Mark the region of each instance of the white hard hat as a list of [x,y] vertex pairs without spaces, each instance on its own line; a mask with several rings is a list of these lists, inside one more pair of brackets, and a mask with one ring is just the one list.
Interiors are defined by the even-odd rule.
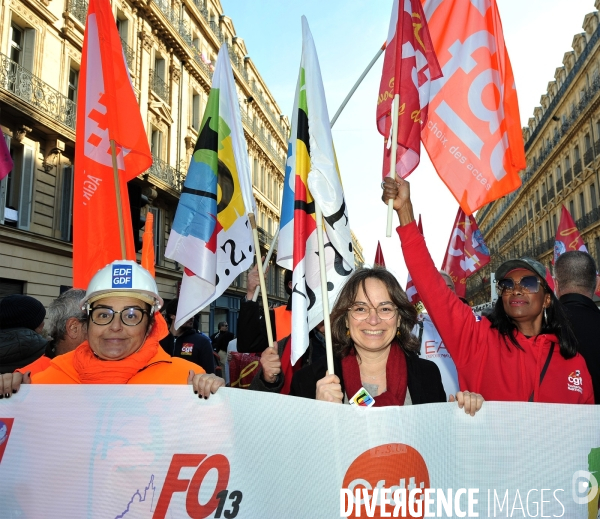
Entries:
[[152,308],[151,313],[160,309],[163,304],[163,300],[158,293],[158,289],[155,280],[149,272],[134,261],[128,260],[117,260],[100,269],[90,281],[84,298],[81,302],[82,310],[89,311],[91,303],[105,297],[115,296],[136,298],[149,304]]

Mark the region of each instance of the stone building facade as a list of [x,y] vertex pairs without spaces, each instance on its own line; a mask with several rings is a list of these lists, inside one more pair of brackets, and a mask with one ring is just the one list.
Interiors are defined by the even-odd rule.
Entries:
[[[181,276],[180,266],[164,257],[165,246],[210,89],[213,66],[221,44],[228,42],[250,157],[261,245],[267,250],[279,220],[289,124],[260,75],[231,19],[224,15],[219,0],[195,0],[188,2],[157,0],[113,0],[112,7],[154,160],[151,169],[130,183],[129,188],[134,224],[150,211],[154,214],[157,282],[164,299],[175,297]],[[0,182],[0,298],[11,293],[27,293],[47,305],[72,283],[72,213],[76,110],[83,38],[88,4],[86,0],[4,0],[0,8],[0,127],[16,164],[9,176]],[[245,295],[245,274],[202,315],[201,330],[212,333],[219,320],[227,320],[235,333],[240,298]],[[281,268],[271,268],[267,278],[270,300],[275,304],[286,301]]]
[[[583,32],[574,36],[571,51],[564,54],[562,66],[557,68],[554,77],[523,131],[527,163],[526,169],[520,172],[523,184],[518,190],[480,210],[476,216],[481,231],[492,254],[492,261],[488,266],[469,278],[467,296],[472,304],[481,304],[490,301],[491,295],[490,275],[504,260],[524,256],[534,257],[550,268],[552,262],[556,230],[559,224],[563,205],[570,211],[592,257],[600,264],[600,77],[600,14],[595,11],[586,15],[583,22]],[[600,9],[600,0],[596,0],[595,7]]]

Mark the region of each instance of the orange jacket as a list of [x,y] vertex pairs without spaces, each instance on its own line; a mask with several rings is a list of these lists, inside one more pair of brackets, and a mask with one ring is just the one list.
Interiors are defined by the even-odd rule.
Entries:
[[[141,370],[129,380],[128,384],[186,384],[190,369],[197,374],[205,372],[201,367],[184,359],[171,357],[159,347],[156,355],[148,362],[147,367]],[[75,351],[55,357],[48,368],[42,372],[32,376],[32,384],[77,384],[81,383],[79,376],[73,365],[72,361]]]
[[45,370],[51,365],[51,359],[45,355],[42,356],[35,361],[22,368],[15,370],[17,372],[25,374],[29,371],[32,376]]

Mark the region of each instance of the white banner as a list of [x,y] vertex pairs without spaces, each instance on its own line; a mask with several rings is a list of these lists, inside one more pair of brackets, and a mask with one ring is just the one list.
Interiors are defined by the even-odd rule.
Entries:
[[[361,517],[382,517],[379,497],[373,514],[369,510],[373,493],[389,489],[400,501],[403,489],[414,496],[405,516],[424,517],[410,511],[426,505],[434,517],[533,517],[596,518],[598,513],[597,488],[586,486],[600,468],[600,407],[486,402],[475,418],[468,416],[454,404],[435,404],[394,408],[360,408],[233,389],[222,389],[207,401],[197,399],[189,386],[24,386],[19,393],[0,402],[0,518],[228,518],[332,518],[348,515],[348,495],[361,491]],[[386,507],[393,515],[395,506]]]

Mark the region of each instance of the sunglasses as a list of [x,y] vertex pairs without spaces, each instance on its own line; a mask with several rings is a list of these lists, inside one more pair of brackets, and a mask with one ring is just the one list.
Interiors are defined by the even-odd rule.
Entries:
[[540,286],[540,281],[538,277],[534,275],[523,276],[520,280],[514,280],[510,278],[503,278],[497,282],[497,289],[498,295],[503,295],[512,293],[515,289],[516,285],[519,285],[523,293],[538,293]]

